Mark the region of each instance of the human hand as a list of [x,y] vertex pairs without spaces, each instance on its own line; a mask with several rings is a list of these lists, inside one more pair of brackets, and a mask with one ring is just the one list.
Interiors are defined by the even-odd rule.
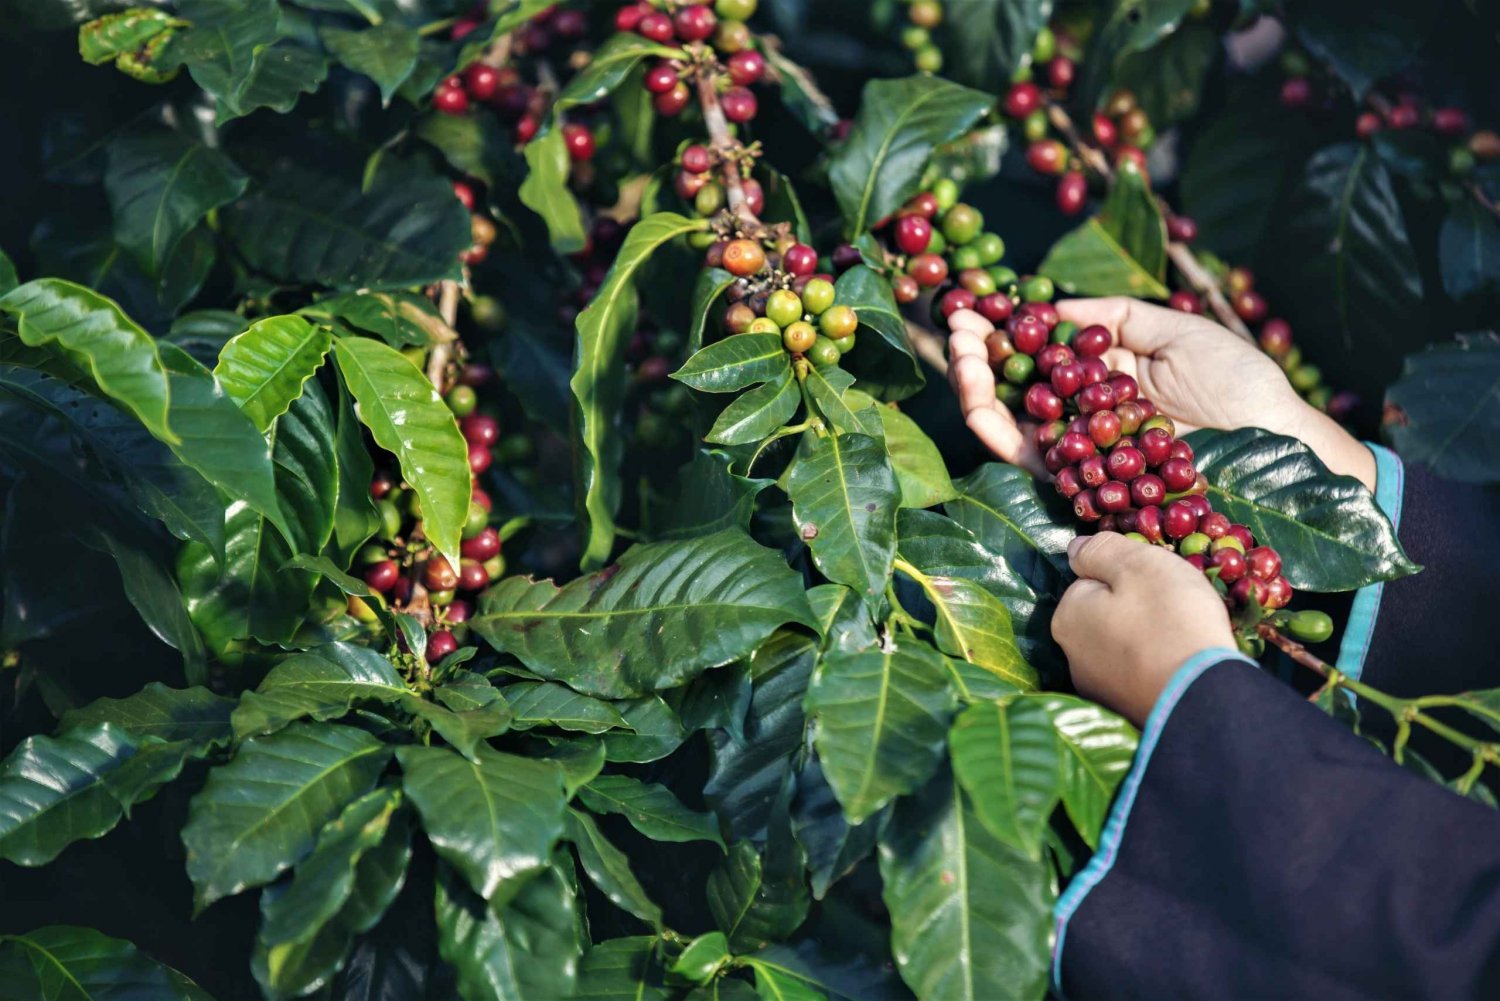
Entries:
[[[1206,318],[1123,297],[1065,300],[1056,305],[1060,317],[1084,327],[1099,323],[1111,331],[1116,342],[1103,357],[1109,368],[1134,376],[1143,395],[1174,420],[1180,433],[1200,428],[1232,429],[1251,425],[1305,441],[1334,472],[1355,476],[1373,490],[1375,467],[1370,451],[1299,397],[1277,365],[1253,345]],[[950,378],[970,429],[1000,458],[1038,472],[1042,465],[1029,429],[995,399],[995,381],[984,340],[995,326],[974,311],[960,310],[950,316]]]
[[1069,547],[1069,561],[1078,578],[1063,595],[1050,623],[1054,638],[1065,652],[1076,690],[1142,726],[1172,675],[1187,659],[1206,648],[1235,646],[1226,606],[1205,575],[1170,550],[1133,541],[1115,532],[1075,538]]

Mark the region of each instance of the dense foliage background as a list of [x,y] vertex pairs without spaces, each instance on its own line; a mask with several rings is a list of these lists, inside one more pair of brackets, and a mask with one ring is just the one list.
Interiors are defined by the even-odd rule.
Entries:
[[[195,0],[130,7],[105,0],[11,0],[4,15],[0,179],[0,597],[0,981],[39,996],[65,972],[91,997],[135,984],[155,997],[610,998],[1020,997],[1044,994],[1056,893],[1088,858],[1137,739],[1128,722],[1071,694],[1047,618],[1066,581],[1073,512],[1027,472],[980,453],[943,380],[941,287],[919,291],[885,221],[917,196],[960,192],[1004,246],[987,261],[973,241],[954,241],[946,259],[1020,304],[1063,294],[1134,294],[1205,311],[1262,342],[1312,403],[1454,480],[1500,480],[1500,137],[1500,12],[1474,0],[1378,3],[986,0],[718,0],[718,30],[703,42],[616,30],[620,4],[423,0]],[[1216,504],[1280,551],[1300,602],[1340,614],[1352,589],[1415,571],[1371,495],[1291,440],[1247,429],[1189,437]],[[859,323],[826,365],[783,349],[782,332],[731,333],[730,305],[792,284],[792,245],[815,247],[836,299]],[[1500,700],[1480,693],[1413,709],[1468,721],[1469,744],[1432,750],[1392,728],[1401,762],[1486,803]],[[737,282],[724,253],[731,236],[759,242],[773,257]],[[1046,96],[1040,116],[1013,113],[1012,84],[1036,76]],[[1319,704],[1360,726],[1344,683],[1319,689]],[[648,81],[663,64],[684,75],[681,93]],[[692,145],[712,150],[712,171],[687,170]],[[1053,172],[1081,177],[1068,203]],[[1284,318],[1296,347],[1266,333]]]

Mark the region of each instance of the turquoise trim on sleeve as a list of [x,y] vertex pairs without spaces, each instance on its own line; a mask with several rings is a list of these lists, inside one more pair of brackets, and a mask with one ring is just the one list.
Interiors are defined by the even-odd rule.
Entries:
[[1177,669],[1158,699],[1149,716],[1130,770],[1115,800],[1101,835],[1098,850],[1072,881],[1054,907],[1055,929],[1052,970],[1053,989],[1062,998],[1061,961],[1068,924],[1088,893],[1104,879],[1114,864],[1131,810],[1154,749],[1171,714],[1187,689],[1210,667],[1230,660],[1256,667],[1256,662],[1235,650],[1224,648],[1208,648],[1192,656]]
[[[1367,657],[1383,593],[1384,582],[1377,582],[1360,589],[1356,592],[1341,642],[1335,667],[1349,677],[1359,681]],[[1367,443],[1376,460],[1377,470],[1375,497],[1377,505],[1390,520],[1399,531],[1404,489],[1404,468],[1400,459],[1386,447]]]

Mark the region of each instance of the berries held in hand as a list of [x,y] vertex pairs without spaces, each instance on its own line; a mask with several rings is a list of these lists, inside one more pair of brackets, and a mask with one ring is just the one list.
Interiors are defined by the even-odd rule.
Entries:
[[1230,586],[1229,595],[1232,602],[1239,607],[1247,606],[1253,597],[1255,602],[1264,608],[1268,594],[1267,584],[1251,576],[1242,576]]
[[1084,414],[1092,414],[1096,412],[1113,410],[1116,403],[1114,389],[1106,382],[1102,382],[1086,386],[1078,393],[1077,400],[1080,411]]
[[[891,283],[894,296],[898,304],[906,305],[915,301],[920,295],[920,286],[913,277],[907,274],[897,274],[891,277]],[[998,318],[992,317],[985,313],[981,302],[980,307],[981,313],[996,323]],[[1006,300],[1008,307],[1010,301]]]
[[1073,499],[1073,506],[1075,515],[1081,522],[1095,522],[1101,518],[1102,513],[1097,504],[1095,490],[1090,488],[1081,490]]
[[1180,290],[1172,293],[1168,301],[1169,307],[1182,312],[1193,314],[1201,314],[1203,308],[1201,300],[1195,293],[1184,290]]
[[1040,421],[1057,421],[1063,416],[1064,402],[1047,384],[1038,382],[1029,387],[1026,393],[1024,404],[1027,414]]
[[1189,461],[1178,458],[1170,458],[1159,466],[1157,470],[1169,492],[1178,493],[1185,491],[1191,488],[1196,480],[1197,471]]
[[1194,506],[1185,500],[1177,500],[1166,506],[1163,511],[1163,534],[1169,538],[1180,539],[1196,531],[1199,518]]
[[1075,335],[1072,346],[1076,354],[1081,358],[1089,358],[1102,356],[1113,344],[1113,336],[1107,328],[1101,325],[1095,324],[1082,329]]
[[1232,584],[1246,575],[1246,561],[1244,555],[1237,550],[1230,548],[1214,551],[1209,560],[1209,566],[1218,570],[1219,579],[1227,584]]
[[1130,481],[1132,496],[1132,502],[1139,508],[1156,510],[1164,503],[1166,492],[1165,486],[1158,475],[1148,473],[1144,473]]
[[1145,471],[1145,458],[1138,448],[1127,446],[1113,448],[1107,459],[1107,468],[1112,478],[1125,482],[1131,482],[1143,475]]
[[1290,602],[1294,594],[1293,588],[1284,576],[1278,576],[1266,582],[1266,597],[1263,603],[1264,607],[1272,609],[1278,609],[1286,607]]
[[1258,546],[1248,550],[1245,554],[1250,573],[1260,580],[1270,582],[1280,576],[1281,568],[1281,559],[1276,550],[1266,546]]
[[[997,292],[986,296],[980,297],[975,307],[980,314],[993,323],[1002,323],[1009,319],[1013,311],[1013,306],[1009,298],[1005,294]],[[901,301],[898,294],[897,300]]]
[[1097,487],[1095,491],[1095,501],[1101,511],[1107,513],[1115,513],[1122,512],[1130,507],[1131,499],[1129,487],[1124,483],[1115,480],[1111,480]]

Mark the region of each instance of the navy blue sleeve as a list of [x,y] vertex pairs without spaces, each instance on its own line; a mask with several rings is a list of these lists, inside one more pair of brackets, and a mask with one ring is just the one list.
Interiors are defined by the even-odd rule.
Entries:
[[1184,665],[1150,717],[1096,854],[1059,900],[1053,984],[1067,998],[1472,998],[1500,996],[1500,815],[1402,769],[1270,675],[1228,651],[1208,651]]

